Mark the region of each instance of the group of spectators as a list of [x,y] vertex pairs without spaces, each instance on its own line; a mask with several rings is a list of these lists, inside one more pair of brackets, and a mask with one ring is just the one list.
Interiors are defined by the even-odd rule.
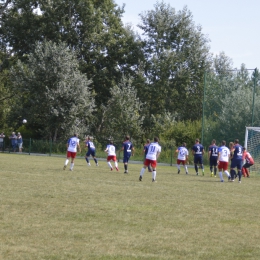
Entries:
[[[19,152],[22,152],[23,146],[22,148],[23,144],[23,141],[22,136],[19,131],[16,136],[16,134],[15,132],[11,132],[13,133],[9,136],[10,142],[11,140],[12,151],[15,152],[16,152],[16,151],[18,147]],[[3,131],[0,135],[0,150],[3,150],[4,148],[4,141],[5,135]]]

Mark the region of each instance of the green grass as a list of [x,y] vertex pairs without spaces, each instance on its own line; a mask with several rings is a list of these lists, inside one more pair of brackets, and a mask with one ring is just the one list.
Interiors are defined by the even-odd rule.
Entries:
[[254,175],[249,179],[242,178],[242,184],[226,182],[220,183],[218,178],[211,178],[208,173],[204,176],[195,176],[193,168],[189,169],[190,174],[186,176],[182,167],[180,176],[176,174],[176,168],[168,166],[158,166],[156,183],[151,183],[151,173],[146,172],[142,182],[137,181],[142,164],[129,164],[129,175],[123,173],[123,164],[119,162],[120,172],[111,172],[104,160],[99,162],[99,167],[93,166],[87,167],[84,159],[76,158],[74,172],[62,170],[65,158],[32,156],[11,154],[0,154],[0,172],[1,182],[0,197],[1,201],[0,214],[0,259],[46,259],[50,260],[73,259],[153,259],[260,259],[260,220],[259,216],[260,178]]

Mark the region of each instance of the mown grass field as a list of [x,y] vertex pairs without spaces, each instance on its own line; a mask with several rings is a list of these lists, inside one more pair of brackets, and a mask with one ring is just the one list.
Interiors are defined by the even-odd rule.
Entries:
[[179,176],[175,167],[158,165],[156,183],[151,183],[151,174],[146,172],[142,182],[137,181],[142,164],[129,164],[129,174],[124,174],[122,162],[119,163],[120,171],[111,171],[103,160],[98,168],[91,159],[92,167],[87,167],[84,159],[76,158],[74,172],[62,170],[65,158],[7,154],[0,154],[0,180],[1,184],[0,195],[1,202],[0,213],[0,259],[34,259],[60,260],[65,259],[153,259],[260,259],[260,202],[260,178],[253,173],[251,179],[243,178],[241,184],[225,182],[221,183],[218,178],[211,178],[207,169],[204,177],[195,175],[193,168],[188,169],[190,174],[185,176],[183,168]]

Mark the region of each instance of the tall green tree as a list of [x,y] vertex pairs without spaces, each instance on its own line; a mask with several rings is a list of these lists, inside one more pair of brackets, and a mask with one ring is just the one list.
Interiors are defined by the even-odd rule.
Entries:
[[141,139],[142,135],[142,125],[143,121],[142,110],[143,105],[137,95],[137,92],[133,84],[131,79],[124,78],[118,86],[114,86],[111,90],[111,97],[108,102],[107,106],[104,107],[104,113],[103,117],[102,130],[103,136],[110,137],[116,140],[123,140],[124,136],[128,134],[135,140]]
[[146,12],[140,15],[142,23],[138,26],[143,32],[144,51],[146,58],[145,75],[147,79],[145,88],[137,90],[144,95],[149,105],[149,110],[148,114],[159,114],[166,110],[170,112],[179,114],[179,120],[183,120],[190,119],[194,120],[200,118],[202,110],[203,76],[205,69],[209,67],[210,63],[210,56],[207,36],[203,35],[201,27],[194,24],[191,13],[185,6],[182,11],[178,11],[163,2],[159,3],[157,2],[154,9]]
[[24,61],[26,55],[34,51],[36,41],[50,40],[57,43],[61,41],[65,43],[77,52],[77,57],[80,62],[80,70],[87,75],[88,79],[92,79],[91,87],[96,91],[96,102],[98,106],[108,101],[110,94],[110,88],[119,83],[124,75],[133,75],[137,64],[140,58],[142,53],[139,47],[140,43],[130,28],[125,28],[121,20],[124,10],[116,5],[113,0],[105,0],[101,1],[91,0],[40,0],[36,1],[26,0],[16,0],[10,8],[3,14],[2,25],[0,29],[0,35],[2,46],[8,47]]
[[3,13],[8,6],[8,4],[12,1],[10,0],[0,0],[0,15]]
[[15,91],[19,92],[19,97],[16,101],[16,105],[12,109],[10,117],[15,119],[23,114],[28,120],[28,124],[36,130],[40,136],[50,138],[54,140],[59,137],[60,138],[75,131],[79,131],[86,127],[88,121],[91,117],[94,107],[94,97],[89,86],[91,81],[78,70],[79,65],[75,53],[69,49],[65,43],[58,44],[46,41],[37,44],[34,52],[28,55],[28,60],[26,63],[18,62],[16,67],[11,70],[11,78]]

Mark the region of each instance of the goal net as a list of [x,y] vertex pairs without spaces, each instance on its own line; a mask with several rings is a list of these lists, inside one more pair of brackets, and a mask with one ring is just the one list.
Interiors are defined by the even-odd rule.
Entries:
[[250,167],[250,171],[255,173],[256,174],[260,174],[260,127],[246,127],[245,140],[245,146],[248,151],[252,156],[254,159],[255,164],[254,165]]

